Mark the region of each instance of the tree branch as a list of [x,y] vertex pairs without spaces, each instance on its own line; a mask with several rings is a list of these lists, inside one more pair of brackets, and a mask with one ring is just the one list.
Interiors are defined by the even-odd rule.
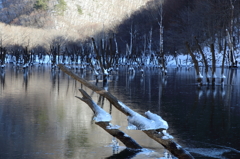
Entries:
[[[110,103],[114,105],[117,109],[123,113],[128,116],[132,116],[137,113],[131,109],[122,103],[123,102],[118,101],[116,97],[115,97],[109,92],[96,86],[93,84],[83,79],[75,74],[63,65],[62,64],[58,64],[59,68],[64,72],[69,75],[73,78],[86,86],[95,92],[103,96],[108,99]],[[157,129],[159,130],[144,130],[143,132],[145,133],[150,137],[159,143],[168,150],[175,156],[179,158],[180,159],[192,159],[194,158],[189,152],[185,150],[179,145],[171,138],[163,138],[166,136],[162,131],[162,129]]]
[[[115,137],[121,141],[127,148],[138,149],[142,149],[142,147],[134,140],[129,136],[120,130],[112,126],[109,122],[110,121],[99,121],[94,123],[96,124],[102,128],[107,132],[114,137]],[[82,98],[78,97],[77,98],[81,100],[87,104],[93,111],[95,115],[97,115],[96,112],[97,112],[96,107],[97,106],[100,108],[92,99],[84,90],[80,89],[79,90],[83,96]],[[105,113],[107,113],[106,111]]]

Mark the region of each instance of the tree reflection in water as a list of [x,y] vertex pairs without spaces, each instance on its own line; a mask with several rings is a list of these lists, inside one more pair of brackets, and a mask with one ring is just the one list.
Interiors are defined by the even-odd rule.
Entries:
[[[1,73],[0,106],[0,158],[44,158],[48,159],[61,158],[121,158],[123,153],[127,155],[123,157],[137,158],[142,152],[131,152],[127,149],[121,151],[117,154],[113,154],[111,148],[105,146],[112,142],[112,137],[107,134],[91,122],[92,111],[87,106],[75,99],[79,88],[86,90],[97,103],[98,99],[100,104],[108,113],[110,111],[114,118],[114,124],[121,125],[124,131],[127,126],[127,123],[121,114],[104,99],[86,88],[57,69],[51,70],[49,65],[34,66],[28,70],[28,75],[21,70],[8,65]],[[177,141],[195,155],[195,158],[216,158],[216,156],[205,156],[214,150],[218,150],[219,158],[223,157],[228,158],[239,158],[239,153],[240,147],[239,142],[240,122],[239,91],[240,87],[239,69],[226,69],[225,73],[226,77],[224,86],[221,84],[220,79],[216,79],[215,87],[205,85],[197,89],[195,82],[194,70],[169,68],[167,77],[163,78],[158,69],[144,69],[144,76],[136,69],[135,75],[127,74],[126,68],[120,68],[119,73],[114,76],[109,76],[109,81],[107,85],[110,92],[137,112],[143,113],[149,110],[162,116],[170,125],[169,133],[174,136]],[[128,134],[133,137],[142,146],[153,150],[163,155],[164,149],[158,144],[153,141],[143,137],[143,134],[135,132],[129,131]],[[95,83],[95,77],[89,72],[82,72],[78,70],[79,75]],[[98,86],[102,86],[102,81],[99,79]],[[142,158],[151,158],[150,155],[146,155]]]

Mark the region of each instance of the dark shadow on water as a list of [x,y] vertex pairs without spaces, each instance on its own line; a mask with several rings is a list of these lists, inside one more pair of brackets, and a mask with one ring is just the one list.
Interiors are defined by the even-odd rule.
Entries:
[[3,70],[1,73],[1,85],[4,90],[5,82],[5,72]]
[[126,148],[127,149],[122,150],[121,152],[117,154],[112,154],[114,155],[104,158],[107,159],[130,159],[134,157],[140,152],[142,151],[140,150],[134,150]]
[[235,152],[230,151],[228,152],[223,153],[223,156],[228,159],[240,159],[240,153],[237,153]]
[[24,87],[26,92],[27,92],[29,79],[29,72],[28,68],[24,69],[23,70],[23,85]]

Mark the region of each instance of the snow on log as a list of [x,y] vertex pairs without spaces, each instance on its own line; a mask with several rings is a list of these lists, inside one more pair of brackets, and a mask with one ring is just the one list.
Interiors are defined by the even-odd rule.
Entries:
[[[135,112],[131,109],[121,102],[114,96],[109,92],[108,91],[98,87],[82,78],[77,75],[67,68],[62,64],[58,64],[59,68],[64,72],[69,75],[73,78],[92,90],[97,93],[103,96],[108,99],[110,103],[114,105],[117,109],[123,113],[128,116],[132,116],[137,112]],[[194,158],[189,152],[185,150],[179,145],[171,138],[170,137],[166,139],[162,129],[159,129],[155,130],[142,130],[143,132],[160,144],[172,153],[172,154],[180,159],[192,159]],[[110,130],[112,129],[107,129]]]
[[137,113],[133,114],[131,114],[133,115],[128,117],[128,129],[133,130],[154,130],[163,129],[164,130],[168,129],[168,125],[166,121],[164,120],[159,116],[148,111],[149,112],[145,112],[146,117],[143,116]]
[[94,117],[93,119],[97,122],[110,122],[112,119],[111,115],[104,110],[96,104],[86,92],[82,90],[78,90],[82,93],[83,97],[81,98],[76,96],[76,98],[77,98],[83,101],[88,104],[93,111],[94,113]]
[[75,97],[86,103],[91,108],[94,113],[95,116],[94,119],[96,122],[96,124],[102,128],[107,132],[114,137],[115,137],[121,141],[127,148],[136,149],[142,149],[142,148],[138,143],[125,133],[120,130],[119,129],[120,126],[115,126],[108,122],[112,121],[111,120],[111,115],[104,110],[93,101],[92,99],[84,90],[80,89],[78,90],[82,93],[83,97]]

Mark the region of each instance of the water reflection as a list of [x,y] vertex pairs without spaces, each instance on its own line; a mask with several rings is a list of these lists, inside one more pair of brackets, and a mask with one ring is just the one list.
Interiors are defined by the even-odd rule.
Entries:
[[29,75],[30,77],[29,73],[29,69],[28,68],[24,68],[26,69],[23,69],[23,86],[25,87],[25,91],[27,91],[28,83],[29,78],[30,79]]
[[111,156],[104,158],[107,159],[130,159],[136,156],[140,151],[141,150],[134,150],[136,151],[129,149],[125,149],[123,150],[119,153],[118,154],[114,154]]
[[[44,158],[48,159],[59,158],[116,158],[126,153],[131,158],[159,158],[164,151],[161,146],[139,132],[126,130],[127,124],[126,117],[113,107],[107,100],[88,89],[57,69],[51,70],[49,65],[44,65],[40,67],[36,66],[24,71],[19,69],[14,68],[9,65],[1,75],[0,110],[0,158]],[[129,74],[127,68],[121,67],[119,73],[109,77],[108,83],[104,84],[102,80],[96,84],[107,89],[120,100],[139,113],[143,113],[149,110],[160,115],[168,122],[170,127],[169,132],[182,146],[187,147],[190,152],[193,152],[196,158],[209,154],[212,149],[215,149],[220,157],[233,158],[239,155],[240,146],[239,142],[240,124],[239,120],[240,118],[239,91],[240,81],[238,69],[232,70],[226,70],[226,77],[224,86],[221,85],[220,79],[216,79],[216,87],[206,86],[197,89],[195,82],[194,70],[186,70],[185,68],[173,69],[169,68],[168,72],[168,76],[162,76],[158,68],[145,68],[143,77],[139,68],[136,68],[134,74]],[[157,151],[158,155],[146,155],[142,156],[138,153],[135,154],[121,148],[119,154],[113,154],[112,149],[106,146],[112,142],[112,137],[95,125],[92,121],[93,114],[89,107],[75,98],[78,93],[78,87],[87,91],[97,103],[113,116],[113,124],[120,125],[123,130],[137,141],[142,146]],[[96,78],[89,72],[85,71],[79,69],[74,72],[94,83]],[[206,157],[209,158],[215,158],[214,154]]]
[[[205,146],[211,144],[213,148],[222,146],[226,148],[224,149],[234,154],[230,149],[233,148],[240,150],[240,144],[235,140],[239,141],[240,138],[236,135],[240,132],[240,129],[235,127],[240,124],[236,119],[239,118],[239,102],[236,100],[239,96],[239,78],[237,78],[236,73],[239,70],[227,70],[228,76],[225,82],[225,86],[222,88],[220,84],[216,84],[215,87],[201,87],[201,89],[197,89],[197,93],[195,99],[191,92],[195,87],[188,85],[188,91],[184,90],[185,89],[183,85],[181,87],[180,81],[177,82],[180,89],[173,90],[179,93],[177,97],[184,101],[176,100],[179,102],[178,105],[174,106],[167,104],[171,109],[166,108],[164,111],[171,111],[175,118],[173,118],[174,122],[173,123],[175,128],[184,133],[180,135],[180,137],[186,139],[186,143],[194,142],[193,145],[197,147],[200,144],[196,144],[196,142],[205,142]],[[177,109],[179,113],[173,113]],[[175,96],[173,100],[177,99]],[[186,123],[182,122],[186,120]],[[222,152],[223,157],[225,155]],[[167,97],[169,94],[165,96]]]
[[86,148],[90,147],[87,135],[87,133],[86,129],[83,129],[78,131],[72,130],[70,131],[66,138],[66,145],[65,156],[68,158],[73,158],[75,157],[78,150],[78,147],[82,147]]
[[[189,150],[196,153],[195,148],[205,148],[209,150],[220,147],[224,149],[224,151],[219,151],[221,158],[236,158],[240,153],[240,138],[238,135],[240,132],[240,118],[239,95],[240,81],[238,77],[238,69],[233,70],[229,69],[225,70],[227,77],[223,86],[221,84],[220,78],[216,79],[216,86],[206,85],[200,88],[196,87],[195,77],[195,73],[193,69],[184,70],[186,68],[174,69],[169,68],[167,77],[162,76],[158,71],[154,70],[150,72],[145,71],[145,76],[140,76],[136,70],[135,78],[131,78],[131,83],[127,79],[125,84],[121,78],[127,76],[119,76],[119,85],[126,86],[125,89],[114,88],[110,90],[123,101],[132,107],[142,113],[148,110],[160,114],[169,123],[170,127],[169,131],[183,146],[190,147]],[[204,153],[195,154],[196,158],[205,156]],[[232,151],[233,149],[237,151]]]
[[1,88],[4,89],[5,85],[5,71],[3,70],[1,70]]
[[[77,138],[73,141],[85,143],[76,145],[76,149],[80,149],[78,146],[85,146],[88,144],[84,138],[84,133],[85,126],[78,122],[77,127],[74,119],[78,119],[78,115],[82,113],[76,103],[71,101],[64,101],[64,95],[67,98],[72,96],[72,91],[68,92],[70,80],[65,80],[69,82],[60,83],[59,78],[55,78],[58,82],[58,88],[54,83],[51,87],[51,82],[54,82],[54,78],[51,80],[49,71],[45,71],[43,67],[36,68],[31,75],[31,70],[17,70],[8,66],[5,76],[1,75],[1,90],[2,90],[0,102],[0,144],[1,142],[0,158],[54,158],[58,157],[63,158],[67,153],[69,158],[69,151],[74,152],[71,149],[71,142],[70,138]],[[66,147],[66,153],[62,152]],[[65,107],[71,107],[70,109],[66,109]],[[79,140],[79,134],[81,134],[81,138]],[[75,87],[73,82],[70,84]],[[67,121],[69,117],[73,117]],[[74,125],[70,123],[74,121]]]

